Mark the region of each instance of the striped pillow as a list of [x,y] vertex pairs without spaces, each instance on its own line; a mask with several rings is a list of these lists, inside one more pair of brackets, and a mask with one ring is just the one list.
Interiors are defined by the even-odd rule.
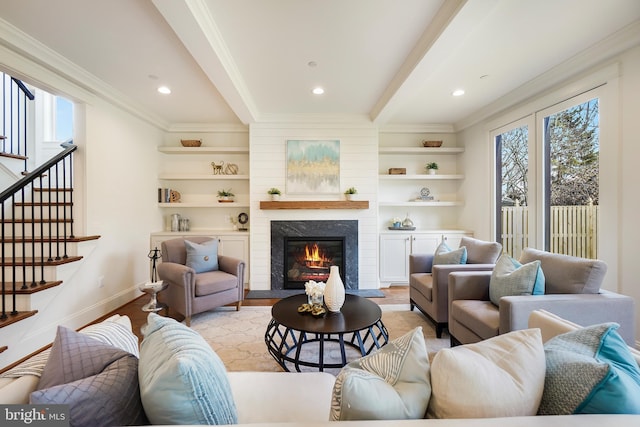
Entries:
[[346,365],[336,379],[333,391],[331,410],[331,421],[353,420],[398,419],[421,419],[425,414],[431,393],[430,370],[425,342],[421,326],[392,341],[382,348],[371,354]]

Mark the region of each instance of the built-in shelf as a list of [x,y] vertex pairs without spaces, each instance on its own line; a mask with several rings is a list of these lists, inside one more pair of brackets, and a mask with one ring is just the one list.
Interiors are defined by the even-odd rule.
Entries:
[[249,154],[249,147],[184,147],[166,146],[158,147],[158,151],[168,154]]
[[379,202],[379,206],[385,206],[408,207],[424,206],[439,207],[445,207],[462,206],[464,202],[458,201],[409,201],[401,202],[391,201],[389,202]]
[[369,209],[369,201],[260,201],[260,209],[267,210],[290,209]]
[[455,154],[459,154],[464,152],[464,148],[460,147],[442,147],[438,148],[416,147],[379,147],[379,154],[427,154],[438,155]]
[[428,174],[382,174],[378,176],[382,180],[460,180],[464,179],[464,175],[456,174],[434,174],[436,175]]
[[158,179],[165,180],[249,180],[249,175],[228,174],[212,175],[214,174],[160,174]]
[[240,207],[247,208],[250,206],[249,203],[234,202],[229,203],[209,202],[176,202],[172,203],[158,203],[158,206],[164,208],[225,208]]

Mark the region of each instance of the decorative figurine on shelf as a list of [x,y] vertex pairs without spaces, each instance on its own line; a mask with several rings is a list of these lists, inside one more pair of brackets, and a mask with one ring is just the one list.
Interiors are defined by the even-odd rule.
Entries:
[[223,173],[223,169],[224,161],[221,161],[221,163],[219,165],[214,162],[211,162],[211,165],[213,169],[213,174],[216,175],[222,175]]
[[151,274],[151,282],[156,282],[157,280],[157,270],[156,263],[157,265],[157,260],[161,258],[162,254],[160,250],[156,247],[154,249],[149,252],[148,257],[151,261],[152,265]]

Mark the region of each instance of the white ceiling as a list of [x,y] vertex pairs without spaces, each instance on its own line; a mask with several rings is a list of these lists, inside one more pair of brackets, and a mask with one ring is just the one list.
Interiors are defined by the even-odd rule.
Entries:
[[[457,124],[469,119],[478,111],[519,90],[546,73],[598,44],[607,46],[608,56],[629,47],[611,40],[640,21],[640,0],[195,0],[1,0],[0,5],[0,35],[24,32],[74,65],[63,73],[81,82],[84,71],[104,82],[111,96],[117,96],[169,127],[176,124],[249,123],[263,121],[332,120],[366,119],[381,124]],[[160,83],[170,86],[173,93],[166,97],[155,92]],[[312,95],[311,89],[318,84],[327,90],[323,96]],[[464,97],[454,98],[450,93],[458,87],[466,90]],[[63,74],[60,68],[40,57],[35,59]],[[6,37],[0,37],[0,43],[20,49]]]

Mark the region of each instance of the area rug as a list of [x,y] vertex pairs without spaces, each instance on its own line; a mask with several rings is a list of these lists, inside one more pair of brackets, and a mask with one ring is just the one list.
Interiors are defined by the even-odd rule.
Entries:
[[[261,306],[247,306],[238,311],[231,307],[225,307],[192,316],[191,327],[202,335],[220,357],[229,371],[279,371],[283,370],[267,351],[264,337],[267,326],[271,318],[271,307]],[[409,305],[400,304],[398,305],[381,305],[383,322],[391,340],[401,336],[416,327],[421,325],[430,357],[441,348],[449,347],[449,338],[446,334],[440,339],[436,338],[434,326],[418,311],[409,311]],[[339,351],[336,344],[334,349],[325,347],[326,360],[339,360]],[[353,360],[361,355],[356,350],[347,347],[347,360]],[[308,352],[318,351],[305,343],[304,350]],[[340,370],[328,369],[326,371],[335,374]],[[308,371],[313,368],[302,368]]]

